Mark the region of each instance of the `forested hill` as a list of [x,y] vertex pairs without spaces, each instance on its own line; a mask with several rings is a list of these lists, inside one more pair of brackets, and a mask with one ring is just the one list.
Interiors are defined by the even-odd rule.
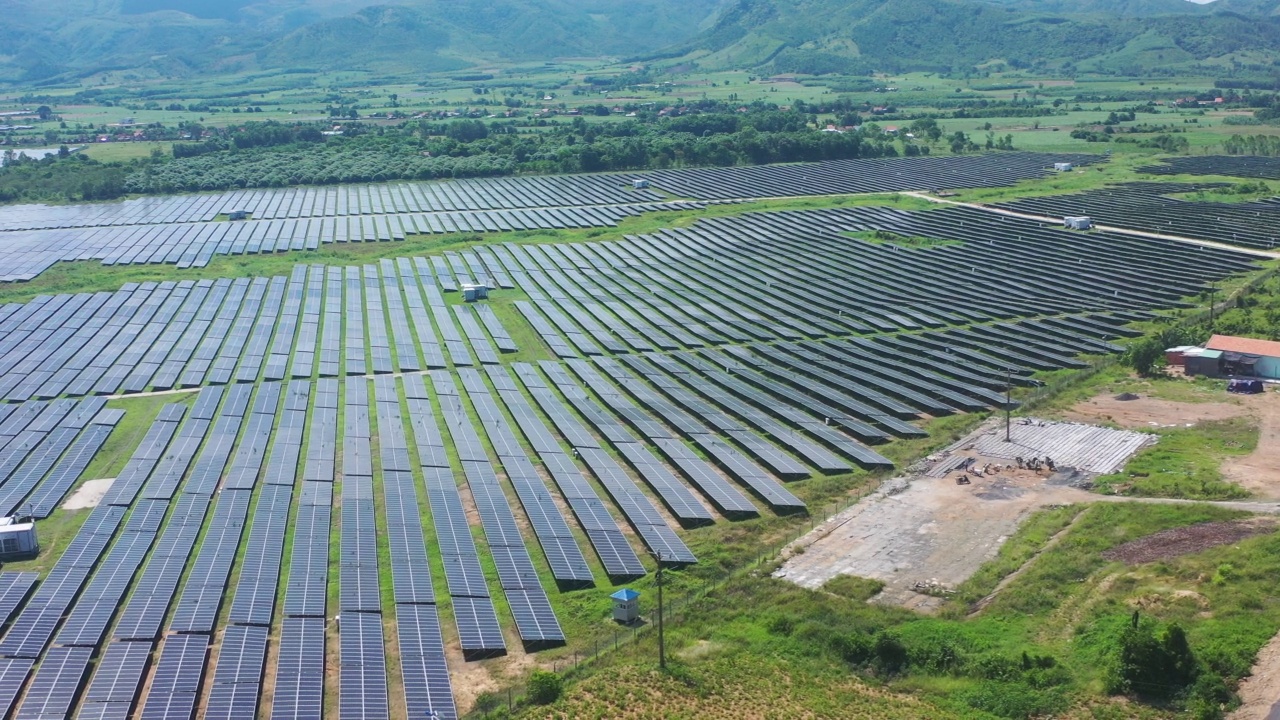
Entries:
[[1197,65],[1229,65],[1235,58],[1280,51],[1280,21],[1275,0],[1221,0],[1204,6],[1180,0],[842,0],[735,0],[723,10],[714,26],[667,55],[687,52],[706,68],[755,67],[767,72],[842,73],[961,70],[994,61],[1017,67],[1044,66],[1127,73],[1173,72]]
[[472,66],[483,62],[540,61],[566,57],[627,56],[651,52],[689,38],[712,23],[722,0],[399,0],[379,3],[366,0],[79,0],[0,0],[0,82],[33,82],[84,77],[104,71],[131,70],[141,75],[176,76],[200,73],[222,73],[266,68],[367,69],[391,73],[419,72]]
[[393,0],[10,0],[0,21],[0,84],[74,80],[107,71],[127,70],[139,77],[226,73],[262,69],[364,69],[403,74],[463,68],[482,63],[543,61],[561,57],[688,58],[702,68],[749,68],[775,72],[955,71],[991,62],[1135,73],[1264,62],[1280,48],[1280,0],[1221,0],[1205,5],[1178,0]]

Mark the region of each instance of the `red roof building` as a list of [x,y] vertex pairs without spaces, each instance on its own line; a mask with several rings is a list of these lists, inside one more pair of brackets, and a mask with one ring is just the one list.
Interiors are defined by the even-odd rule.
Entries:
[[1223,335],[1213,335],[1205,345],[1209,349],[1280,358],[1280,342]]

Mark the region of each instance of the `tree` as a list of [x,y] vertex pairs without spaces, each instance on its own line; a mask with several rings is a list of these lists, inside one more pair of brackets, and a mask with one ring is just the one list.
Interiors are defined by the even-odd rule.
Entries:
[[51,119],[52,115],[52,109],[47,105],[42,105],[37,108],[37,115],[41,121],[47,121]]
[[1168,698],[1176,696],[1197,680],[1201,669],[1182,628],[1176,623],[1161,627],[1155,621],[1139,617],[1135,611],[1133,622],[1126,624],[1117,641],[1115,662],[1107,679],[1108,690],[1113,693],[1130,693],[1153,698]]

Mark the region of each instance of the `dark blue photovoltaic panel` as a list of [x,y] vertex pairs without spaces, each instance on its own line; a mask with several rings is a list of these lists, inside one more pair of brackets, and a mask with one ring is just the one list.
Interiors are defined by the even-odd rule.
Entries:
[[407,711],[409,717],[434,717],[443,720],[453,720],[457,715],[446,662],[438,615],[435,606],[398,604],[396,608],[397,629]]
[[303,720],[322,717],[323,707],[325,660],[325,617],[294,618],[286,616],[282,623],[271,716],[275,720]]
[[152,649],[151,642],[117,642],[108,644],[96,665],[97,669],[90,682],[85,697],[85,701],[103,703],[132,703],[141,685],[144,671]]
[[389,714],[385,648],[381,614],[361,612],[342,614],[340,627],[339,716],[345,719],[386,719]]
[[33,659],[19,658],[0,658],[0,716],[8,716],[34,663]]
[[52,647],[46,653],[32,679],[16,716],[17,720],[38,720],[49,717],[66,717],[89,668],[89,662],[93,649],[86,647]]

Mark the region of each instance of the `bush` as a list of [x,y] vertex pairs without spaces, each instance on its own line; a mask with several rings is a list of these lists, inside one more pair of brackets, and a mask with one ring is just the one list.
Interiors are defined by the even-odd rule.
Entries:
[[560,697],[563,687],[561,677],[555,673],[543,670],[535,670],[531,675],[528,685],[528,699],[535,704],[542,705],[553,703]]
[[873,656],[873,664],[878,671],[889,674],[897,673],[906,668],[908,660],[908,653],[907,649],[900,639],[895,635],[886,631],[882,631],[875,636],[872,652]]
[[860,633],[850,633],[832,635],[829,643],[831,648],[840,658],[849,663],[857,665],[867,662],[871,658],[874,651],[872,640],[867,636]]
[[993,681],[986,681],[963,693],[960,698],[970,706],[1000,717],[1011,718],[1045,717],[1061,713],[1067,709],[1068,703],[1065,693],[1059,688],[1037,689],[1022,683],[1012,683]]
[[878,580],[849,575],[838,575],[825,583],[822,589],[832,593],[855,601],[864,602],[878,594],[884,589],[884,583]]

